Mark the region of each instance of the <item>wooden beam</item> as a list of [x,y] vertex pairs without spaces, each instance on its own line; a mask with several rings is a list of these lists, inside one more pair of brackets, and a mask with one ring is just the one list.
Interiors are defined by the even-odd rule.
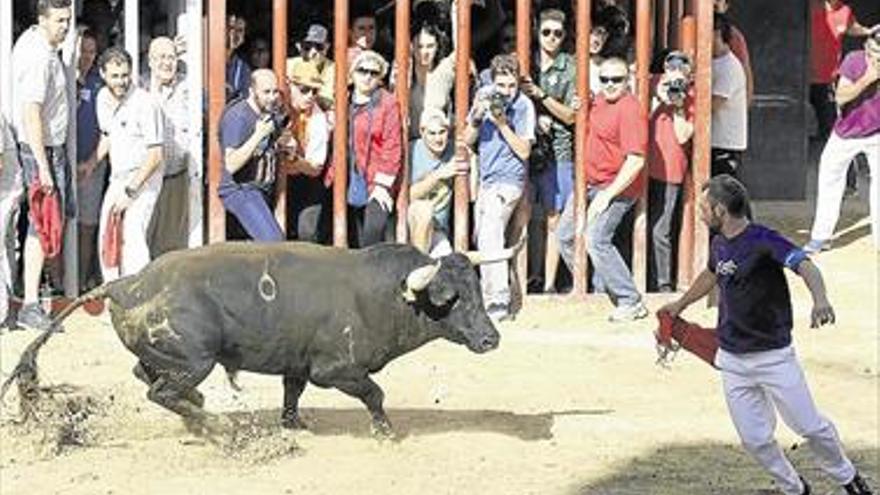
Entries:
[[590,100],[589,81],[590,57],[589,42],[591,27],[591,0],[577,0],[575,17],[576,21],[576,88],[578,97],[582,103],[576,117],[574,145],[575,151],[574,178],[574,195],[575,243],[573,285],[572,295],[581,296],[586,294],[587,284],[588,262],[586,252],[585,224],[586,220],[586,180],[584,164],[587,150],[585,137],[588,123]]
[[[638,0],[636,14],[636,56],[637,94],[644,115],[648,115],[650,108],[650,78],[649,69],[651,60],[652,20],[651,8],[652,0]],[[647,169],[649,156],[646,156],[646,165],[641,172],[642,187],[635,208],[635,219],[633,229],[632,275],[636,286],[643,294],[646,290],[647,276],[647,251],[648,247],[647,238],[647,198],[648,176]]]
[[[456,56],[455,91],[455,118],[457,133],[465,128],[469,105],[470,77],[469,73],[471,45],[471,0],[458,0],[456,20],[456,42],[455,46]],[[455,176],[454,183],[454,246],[456,251],[466,251],[469,246],[469,208],[470,196],[468,175]],[[467,156],[469,152],[466,148],[456,149],[457,158],[461,159]]]
[[209,2],[208,11],[208,135],[208,230],[210,243],[222,242],[226,239],[225,226],[225,211],[217,192],[221,177],[221,153],[219,141],[219,123],[225,104],[226,37],[226,0],[214,0]]
[[[693,152],[692,163],[694,191],[699,191],[700,186],[710,177],[711,129],[711,98],[713,23],[713,6],[711,2],[697,2],[696,9],[697,28],[696,33],[696,70],[695,133],[693,139]],[[692,262],[693,273],[699,273],[707,265],[709,235],[708,228],[704,223],[695,218],[694,223],[694,244]]]
[[348,124],[348,51],[349,9],[348,0],[334,0],[335,9],[334,34],[335,84],[335,102],[334,152],[333,205],[333,242],[335,247],[344,247],[348,246],[347,225],[347,203],[346,199],[348,166],[347,162]]
[[409,129],[412,124],[418,127],[418,123],[411,123],[409,116],[411,59],[410,48],[411,33],[410,28],[410,0],[397,0],[396,5],[395,28],[395,59],[397,70],[395,85],[395,91],[400,110],[400,114],[402,138],[402,166],[400,172],[401,176],[399,180],[400,188],[396,203],[397,218],[396,231],[396,240],[400,243],[406,243],[408,239],[407,216],[409,200],[410,173],[409,160]]
[[[520,76],[527,76],[531,75],[532,4],[531,0],[517,0],[516,7],[516,53],[520,68]],[[511,218],[508,230],[510,237],[507,244],[512,244],[519,240],[523,235],[527,235],[532,211],[529,179],[525,180],[523,193]],[[509,282],[518,284],[518,293],[522,296],[522,302],[525,303],[525,297],[527,293],[528,271],[528,258],[529,244],[528,241],[525,246],[516,256],[515,262],[517,279]],[[528,159],[525,165],[528,170]]]
[[[288,0],[273,0],[273,8],[272,19],[273,23],[272,38],[272,67],[277,79],[279,87],[285,101],[289,101],[289,89],[286,83],[286,68],[288,37]],[[275,217],[286,237],[288,229],[287,220],[288,188],[288,174],[279,170],[276,173],[276,192]]]

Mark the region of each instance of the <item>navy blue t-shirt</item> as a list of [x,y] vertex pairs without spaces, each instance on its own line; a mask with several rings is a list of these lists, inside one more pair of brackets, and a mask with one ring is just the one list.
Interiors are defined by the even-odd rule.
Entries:
[[[221,179],[218,189],[218,194],[221,198],[230,192],[239,188],[244,184],[249,184],[264,189],[269,189],[274,180],[274,153],[267,149],[270,145],[270,139],[268,136],[259,144],[255,153],[242,168],[232,176],[223,164],[221,175]],[[248,103],[247,99],[240,99],[226,108],[219,125],[219,138],[221,149],[221,156],[225,156],[225,150],[242,146],[250,137],[253,133],[257,122],[260,116]]]
[[720,347],[729,352],[738,354],[783,348],[791,344],[792,312],[788,285],[783,270],[784,266],[796,271],[798,264],[806,258],[806,254],[791,242],[772,229],[756,224],[750,224],[743,232],[730,239],[720,234],[714,236],[711,245],[708,269],[717,276],[720,293],[720,298],[717,329]]

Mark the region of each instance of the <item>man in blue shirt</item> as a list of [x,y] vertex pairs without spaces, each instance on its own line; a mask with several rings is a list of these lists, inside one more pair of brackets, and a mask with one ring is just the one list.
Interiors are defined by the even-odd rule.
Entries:
[[[530,99],[519,91],[519,65],[514,55],[496,55],[490,66],[492,85],[482,88],[478,91],[464,130],[464,140],[467,145],[477,144],[479,163],[479,189],[475,211],[478,249],[482,251],[496,251],[504,248],[505,231],[513,212],[523,193],[527,172],[527,164],[535,137],[535,108]],[[483,297],[489,317],[496,321],[507,319],[510,296],[507,261],[486,263],[480,266]]]
[[720,294],[717,333],[719,344],[715,365],[721,370],[724,390],[730,414],[744,447],[775,479],[782,492],[789,495],[810,494],[810,486],[798,474],[774,439],[776,408],[787,425],[806,440],[823,470],[851,495],[868,495],[872,493],[842,449],[834,425],[817,410],[791,342],[792,312],[789,291],[783,268],[788,268],[802,277],[813,298],[812,327],[834,322],[834,312],[827,298],[821,273],[802,250],[773,230],[748,221],[749,201],[744,185],[730,175],[722,174],[713,178],[704,186],[699,203],[701,220],[719,233],[712,238],[708,266],[680,299],[658,310],[676,317],[688,306],[708,294],[717,284]]
[[256,241],[282,241],[284,236],[269,207],[266,197],[271,191],[275,184],[277,158],[272,137],[276,132],[276,125],[272,117],[278,106],[279,94],[277,79],[274,73],[267,69],[260,69],[252,73],[248,98],[236,101],[226,109],[221,119],[219,134],[224,164],[218,192],[225,208],[236,217],[248,234]]

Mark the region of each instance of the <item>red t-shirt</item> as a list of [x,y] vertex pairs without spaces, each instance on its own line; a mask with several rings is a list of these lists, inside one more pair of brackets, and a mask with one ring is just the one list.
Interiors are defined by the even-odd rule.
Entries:
[[[609,103],[602,95],[594,99],[590,114],[586,146],[587,152],[585,163],[585,171],[588,184],[603,187],[609,185],[618,174],[628,154],[635,154],[645,157],[648,146],[647,118],[637,98],[631,94],[626,94],[614,103]],[[622,194],[629,197],[640,197],[642,173]]]
[[837,75],[837,68],[840,61],[843,39],[848,29],[855,20],[851,8],[843,2],[839,2],[829,10],[824,7],[824,2],[811,2],[811,83],[818,84],[827,84],[833,82]]
[[[683,145],[679,143],[675,134],[672,107],[662,103],[651,116],[649,128],[650,134],[650,149],[649,174],[651,178],[668,183],[682,184],[689,162],[690,141]],[[694,101],[692,92],[687,98],[684,106],[686,119],[693,122],[694,112]]]

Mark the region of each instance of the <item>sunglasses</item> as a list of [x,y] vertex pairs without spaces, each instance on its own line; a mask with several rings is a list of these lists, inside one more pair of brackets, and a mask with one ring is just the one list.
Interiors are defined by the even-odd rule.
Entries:
[[378,69],[371,69],[362,67],[358,67],[354,71],[362,75],[368,75],[374,78],[377,78],[381,76],[381,71]]
[[620,84],[626,80],[626,76],[601,76],[600,74],[599,79],[600,83],[605,84]]
[[308,42],[302,42],[302,48],[305,53],[311,50],[323,51],[325,47],[324,43]]
[[314,87],[297,84],[296,85],[297,90],[303,95],[306,96],[311,95],[315,95],[318,93],[318,89]]
[[552,34],[555,38],[560,39],[564,36],[564,31],[560,29],[552,29],[546,28],[541,30],[541,35],[545,37],[549,37]]

